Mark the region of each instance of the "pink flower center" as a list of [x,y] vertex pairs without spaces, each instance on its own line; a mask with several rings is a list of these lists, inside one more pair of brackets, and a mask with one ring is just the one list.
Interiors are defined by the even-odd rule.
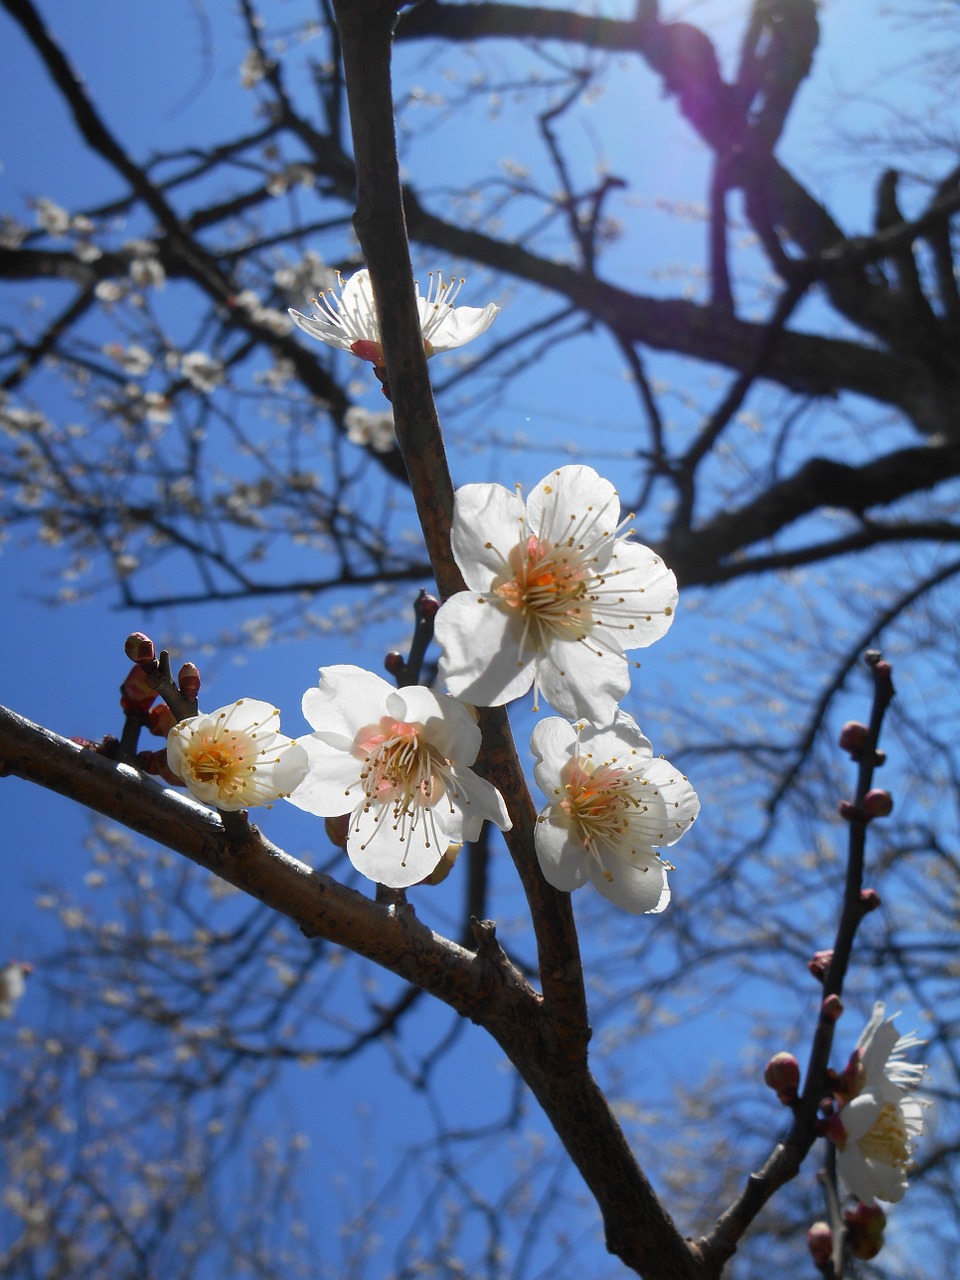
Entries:
[[545,633],[576,630],[580,639],[591,628],[592,622],[587,586],[589,574],[580,548],[567,543],[556,545],[530,534],[525,541],[511,550],[508,563],[512,576],[494,587],[494,593],[509,607],[517,610],[523,616],[525,635],[532,630],[536,650],[544,648]]
[[566,780],[561,776],[566,794],[559,805],[575,825],[586,852],[598,839],[615,843],[629,828],[627,812],[639,803],[628,790],[633,780],[627,772],[608,765],[593,768],[583,758],[578,758],[565,767]]

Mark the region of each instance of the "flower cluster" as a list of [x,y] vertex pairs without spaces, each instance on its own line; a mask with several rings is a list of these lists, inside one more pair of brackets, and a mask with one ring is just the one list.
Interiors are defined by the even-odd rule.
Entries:
[[447,599],[436,617],[436,635],[442,651],[439,673],[451,694],[485,706],[502,705],[533,690],[535,711],[542,695],[567,719],[549,718],[537,725],[531,740],[537,782],[549,799],[536,824],[535,845],[543,876],[556,888],[568,892],[589,881],[608,899],[632,914],[661,912],[669,902],[668,869],[656,849],[674,844],[695,819],[700,803],[690,783],[668,762],[655,759],[649,742],[619,706],[629,691],[630,665],[625,650],[649,646],[671,626],[678,598],[676,578],[653,551],[632,539],[615,487],[588,466],[570,465],[553,470],[526,498],[495,484],[467,484],[455,494],[451,547],[468,589]]
[[841,1107],[828,1123],[827,1134],[836,1143],[839,1174],[848,1190],[863,1203],[870,1206],[877,1200],[896,1203],[903,1198],[907,1185],[906,1170],[913,1145],[922,1132],[925,1102],[914,1094],[926,1067],[903,1060],[906,1052],[924,1043],[913,1035],[899,1036],[893,1018],[885,1018],[885,1004],[877,1001],[872,1016],[834,1090]]
[[[250,701],[176,725],[168,740],[168,764],[196,796],[227,811],[280,798],[332,822],[354,866],[366,877],[396,889],[439,877],[462,844],[477,837],[485,820],[506,831],[512,826],[502,795],[473,770],[482,738],[473,707],[501,706],[533,689],[535,711],[542,695],[561,716],[542,720],[531,739],[537,781],[549,799],[535,827],[535,846],[543,876],[554,888],[568,892],[589,881],[609,900],[632,914],[659,912],[669,903],[668,864],[659,851],[674,844],[696,818],[700,805],[693,787],[671,763],[653,756],[651,744],[620,706],[630,688],[628,651],[650,645],[671,627],[678,599],[676,578],[651,549],[634,540],[614,485],[587,466],[567,465],[552,471],[524,498],[497,484],[468,484],[456,492],[450,545],[467,587],[440,606],[433,631],[441,649],[438,675],[447,694],[416,686],[397,689],[354,665],[327,666],[303,699],[303,712],[313,731],[294,742],[278,734],[277,711]],[[369,273],[364,268],[333,290],[322,290],[311,315],[290,309],[291,320],[310,336],[372,363],[384,382],[380,322]],[[432,274],[426,293],[415,292],[426,356],[460,347],[489,329],[500,308],[454,306],[463,282]],[[345,419],[349,437],[379,453],[393,446],[392,417],[352,408]],[[223,368],[199,352],[183,357],[182,372],[202,390],[213,390]],[[242,293],[234,303],[255,314],[259,299]]]

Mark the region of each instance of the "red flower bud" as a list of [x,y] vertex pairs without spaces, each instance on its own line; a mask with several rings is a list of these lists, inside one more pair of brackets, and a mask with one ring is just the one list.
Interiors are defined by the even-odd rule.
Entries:
[[814,1263],[819,1270],[824,1271],[829,1262],[832,1254],[833,1240],[833,1235],[829,1224],[823,1221],[818,1221],[809,1228],[806,1237],[807,1245]]
[[839,746],[852,755],[857,760],[866,744],[869,732],[867,727],[860,722],[848,721],[843,725],[839,737]]
[[120,688],[121,697],[120,701],[121,707],[125,714],[131,715],[136,714],[146,715],[158,696],[156,690],[149,688],[143,668],[139,664],[133,666]]
[[165,739],[172,728],[177,722],[175,715],[164,702],[151,708],[147,721],[147,726],[151,734]]
[[861,908],[864,914],[874,911],[882,905],[882,901],[876,890],[872,888],[864,888],[860,894],[860,898]]
[[826,1022],[835,1023],[843,1013],[843,1006],[841,1000],[836,994],[832,994],[824,999],[821,1006],[821,1016]]
[[143,633],[135,632],[127,637],[124,647],[125,654],[130,660],[137,663],[152,662],[156,659],[155,647],[153,641]]
[[201,685],[201,679],[199,671],[195,664],[189,662],[182,665],[179,671],[177,681],[180,692],[186,698],[196,701]]
[[346,848],[350,824],[351,814],[345,814],[333,817],[326,817],[324,823],[327,836],[335,846],[344,849]]
[[415,603],[415,611],[418,617],[425,619],[431,619],[435,617],[441,606],[440,600],[422,590]]
[[796,1101],[800,1079],[800,1065],[796,1057],[788,1052],[781,1052],[774,1055],[767,1064],[764,1073],[764,1081],[767,1086],[775,1091],[780,1102],[784,1105],[791,1105]]
[[892,812],[894,805],[893,798],[889,792],[880,788],[874,788],[868,792],[864,798],[863,809],[868,818],[879,818],[888,816]]
[[185,785],[181,779],[169,767],[166,749],[141,751],[137,755],[137,764],[145,772],[153,776],[159,777],[169,784],[181,787]]
[[825,979],[826,973],[832,961],[834,953],[832,949],[825,949],[815,953],[812,959],[808,963],[808,968],[810,972],[816,979],[822,983]]
[[384,662],[384,667],[387,672],[396,679],[402,675],[405,669],[405,660],[402,654],[397,651],[389,651],[385,657]]
[[851,821],[858,817],[862,818],[863,814],[855,805],[846,800],[841,800],[838,804],[837,809],[839,816],[846,821]]
[[843,1211],[847,1235],[847,1242],[854,1256],[863,1260],[868,1260],[877,1256],[883,1247],[886,1216],[883,1210],[877,1205],[869,1206],[859,1202],[855,1207]]

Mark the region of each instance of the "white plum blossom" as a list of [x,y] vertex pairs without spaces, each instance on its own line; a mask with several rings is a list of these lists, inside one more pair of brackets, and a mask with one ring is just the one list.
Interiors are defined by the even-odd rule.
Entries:
[[36,220],[39,226],[51,236],[57,238],[65,236],[70,227],[70,216],[65,209],[46,197],[38,197],[33,203]]
[[[374,295],[368,271],[364,267],[345,282],[337,273],[340,289],[339,297],[334,291],[320,292],[314,312],[308,316],[290,308],[290,316],[301,329],[312,337],[382,366],[383,355]],[[419,283],[415,282],[418,309],[425,350],[428,357],[460,347],[486,331],[499,313],[499,307],[492,303],[482,308],[451,305],[464,283],[464,279],[444,281],[442,274],[430,272],[427,295],[420,295]]]
[[699,813],[699,798],[689,781],[669,762],[653,756],[651,745],[630,716],[620,711],[612,727],[600,729],[551,716],[537,723],[529,743],[536,758],[534,771],[537,783],[550,800],[538,817],[535,833],[536,852],[545,879],[555,888],[569,893],[589,880],[605,898],[632,914],[662,912],[671,900],[666,876],[671,865],[662,860],[655,847],[670,846],[680,839]]
[[436,618],[436,637],[443,650],[439,673],[451,694],[482,706],[501,705],[525,694],[533,686],[536,711],[541,691],[556,710],[569,717],[609,726],[630,685],[625,649],[648,646],[664,634],[672,623],[679,592],[674,575],[653,551],[631,539],[632,529],[623,534],[618,493],[612,484],[588,466],[570,464],[552,472],[536,486],[525,504],[518,493],[490,483],[469,484],[456,491],[451,546],[468,589],[446,600]]
[[276,799],[288,797],[305,776],[308,765],[307,753],[302,746],[279,732],[280,712],[269,703],[251,699],[241,699],[232,705],[182,720],[172,728],[167,738],[167,764],[197,799],[226,812],[272,804]]
[[32,972],[33,968],[31,964],[12,960],[0,968],[0,1018],[6,1019],[11,1018],[14,1014],[17,1004],[24,994],[26,989],[25,979]]
[[153,358],[150,352],[137,343],[125,348],[121,343],[112,342],[103,347],[103,352],[118,363],[128,375],[135,377],[145,377],[153,366]]
[[838,1172],[849,1192],[867,1206],[879,1200],[892,1203],[901,1201],[908,1185],[906,1171],[913,1145],[922,1133],[925,1102],[914,1095],[926,1069],[923,1065],[904,1061],[905,1052],[925,1043],[914,1035],[900,1036],[892,1018],[885,1018],[885,1004],[879,1001],[841,1078],[841,1095],[847,1099],[826,1130],[837,1146]]
[[396,447],[397,443],[393,413],[388,411],[369,411],[359,406],[354,406],[346,410],[344,421],[348,439],[357,446],[370,448],[374,453],[387,453]]
[[180,361],[180,370],[194,388],[204,394],[210,393],[224,381],[224,368],[221,362],[200,351],[193,351],[183,355]]
[[346,851],[355,868],[371,880],[395,888],[413,885],[431,874],[449,847],[477,838],[485,819],[506,831],[511,826],[501,794],[471,770],[481,745],[481,732],[466,705],[418,685],[397,689],[376,675],[353,665],[336,665],[320,669],[319,687],[308,690],[303,697],[303,713],[315,732],[300,739],[309,756],[309,773],[289,798],[292,804],[324,818],[350,814]]

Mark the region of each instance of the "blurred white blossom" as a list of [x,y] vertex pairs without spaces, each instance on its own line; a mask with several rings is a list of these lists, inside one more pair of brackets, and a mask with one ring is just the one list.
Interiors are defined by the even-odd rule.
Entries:
[[878,1002],[841,1079],[841,1096],[846,1098],[837,1115],[829,1122],[828,1135],[837,1145],[838,1172],[849,1191],[867,1206],[878,1200],[895,1203],[902,1199],[908,1184],[906,1169],[915,1143],[922,1133],[925,1100],[917,1098],[914,1091],[925,1073],[925,1066],[904,1061],[904,1053],[925,1043],[913,1035],[899,1036],[893,1018],[885,1018],[885,1004]]

